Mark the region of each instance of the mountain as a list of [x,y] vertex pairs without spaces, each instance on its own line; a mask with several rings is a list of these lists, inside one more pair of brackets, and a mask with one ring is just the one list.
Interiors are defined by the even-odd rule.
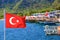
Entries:
[[53,2],[52,0],[24,0],[21,5],[21,7],[25,8],[29,7],[34,8],[41,8],[50,6]]
[[46,12],[44,11],[49,10],[49,11],[56,10],[60,10],[60,0],[0,0],[0,15],[1,13],[0,17],[3,18],[3,8],[5,8],[7,12],[16,13],[18,13],[18,15],[23,15],[24,12],[24,15],[30,15],[34,13]]
[[[53,5],[51,4],[55,1],[53,0],[23,0],[22,3],[17,7],[20,8],[28,8],[29,7],[34,8],[38,8],[49,7],[51,5]],[[7,6],[5,7],[9,6],[7,7],[12,7],[12,9],[15,5],[16,4],[20,1],[22,0],[0,0],[0,6],[1,4],[0,8],[1,7]]]
[[52,7],[54,7],[56,9],[60,10],[60,0],[55,0],[52,5]]
[[[21,9],[22,10],[22,9],[44,9],[44,8],[49,8],[50,7],[50,8],[54,8],[54,7],[56,8],[58,6],[60,7],[59,5],[60,5],[60,0],[0,0],[0,4],[1,5],[0,8],[8,8],[8,9],[20,10]],[[56,4],[56,5],[55,4]],[[59,5],[58,4],[59,4]]]

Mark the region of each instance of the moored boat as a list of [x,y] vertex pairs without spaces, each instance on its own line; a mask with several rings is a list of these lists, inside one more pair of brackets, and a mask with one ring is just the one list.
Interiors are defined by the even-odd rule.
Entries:
[[60,26],[49,26],[47,25],[43,28],[46,28],[44,30],[47,35],[60,35]]

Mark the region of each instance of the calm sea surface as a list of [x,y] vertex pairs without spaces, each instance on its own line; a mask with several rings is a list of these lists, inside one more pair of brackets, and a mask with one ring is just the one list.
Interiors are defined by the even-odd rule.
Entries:
[[[60,36],[56,35],[51,35],[53,36],[48,35],[50,36],[45,35],[44,28],[45,25],[44,24],[34,23],[26,23],[27,27],[26,25],[26,28],[19,28],[13,29],[9,28],[7,29],[6,27],[6,40],[60,40]],[[3,21],[0,21],[0,40],[3,40],[4,37],[3,32],[4,34],[3,27]],[[59,24],[58,23],[58,25],[59,25]]]
[[4,40],[4,21],[0,20],[0,40]]

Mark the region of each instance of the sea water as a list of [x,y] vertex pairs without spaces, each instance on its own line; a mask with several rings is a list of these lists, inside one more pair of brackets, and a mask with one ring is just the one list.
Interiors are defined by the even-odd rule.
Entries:
[[2,20],[0,20],[0,40],[4,40],[4,21]]
[[28,23],[30,22],[26,23],[26,28],[22,28],[12,29],[6,29],[6,40],[59,40],[60,38],[60,36],[58,35],[51,35],[47,36],[44,31],[44,27],[45,25],[44,24],[34,23]]
[[[26,28],[14,28],[16,29],[10,28],[6,28],[5,32],[6,30],[5,34],[6,33],[5,35],[7,36],[5,36],[6,40],[60,40],[60,36],[58,35],[49,35],[47,36],[44,31],[44,27],[45,25],[44,24],[34,23],[28,23],[30,22],[26,23]],[[0,40],[3,40],[3,21],[0,21]]]

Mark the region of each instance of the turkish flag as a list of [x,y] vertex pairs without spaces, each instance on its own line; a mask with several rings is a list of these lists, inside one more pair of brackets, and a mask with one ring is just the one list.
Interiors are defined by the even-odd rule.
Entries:
[[6,28],[25,28],[26,26],[25,21],[25,17],[15,15],[15,14],[6,13]]

